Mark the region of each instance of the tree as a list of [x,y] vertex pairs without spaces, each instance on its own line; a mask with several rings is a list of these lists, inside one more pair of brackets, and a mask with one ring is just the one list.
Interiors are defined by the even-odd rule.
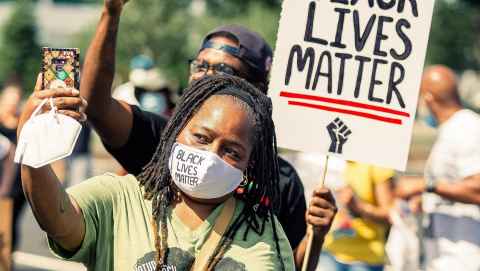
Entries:
[[37,32],[36,21],[33,12],[33,4],[31,0],[17,0],[15,4],[14,9],[11,15],[4,25],[1,39],[2,43],[0,49],[0,82],[3,83],[12,78],[17,78],[27,92],[31,91],[35,85],[36,76],[40,69],[41,58],[40,57],[40,47],[37,42]]
[[[199,47],[202,37],[209,31],[217,26],[236,23],[246,26],[260,33],[273,46],[275,41],[280,13],[280,5],[272,5],[278,0],[249,0],[243,1],[231,0],[225,1],[226,5],[213,9],[212,5],[220,3],[220,0],[205,0],[206,9],[203,14],[198,14],[198,11],[193,11],[192,1],[203,2],[196,0],[181,0],[169,1],[147,0],[131,0],[124,9],[121,22],[117,46],[117,71],[125,78],[128,73],[130,59],[139,54],[146,54],[152,57],[160,68],[171,81],[178,82],[182,86],[187,85],[188,69],[188,59],[194,57]],[[83,52],[92,37],[92,26],[77,37],[77,44]],[[234,7],[235,12],[227,16],[229,7]]]
[[477,0],[461,0],[469,4],[470,5],[471,5],[475,7],[480,7],[480,2]]
[[261,6],[268,9],[272,9],[279,12],[280,10],[282,0],[205,0],[208,8],[209,13],[217,16],[218,17],[223,17],[227,18],[233,16],[238,17],[239,15],[243,15],[252,10],[248,9],[254,4],[257,4],[257,6]]
[[471,8],[468,3],[463,1],[457,1],[437,0],[434,13],[427,54],[427,64],[445,64],[456,70],[461,70],[478,67],[478,59],[475,58],[475,39],[474,14],[479,11]]
[[192,25],[189,7],[191,0],[160,1],[156,0],[134,0],[125,8],[121,23],[118,44],[118,63],[119,71],[125,74],[128,70],[129,63],[131,58],[139,54],[145,54],[150,55],[169,78],[178,81],[187,76],[187,60],[190,54],[188,50],[189,44],[189,37]]

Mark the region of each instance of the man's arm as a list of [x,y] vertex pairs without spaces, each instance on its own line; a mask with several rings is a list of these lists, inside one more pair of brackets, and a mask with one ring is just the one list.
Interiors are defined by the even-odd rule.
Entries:
[[454,183],[444,182],[439,182],[435,187],[435,193],[445,198],[456,202],[460,202],[470,204],[475,204],[480,205],[480,174],[477,174],[466,178],[459,182]]
[[[440,181],[436,182],[434,190],[432,192],[446,199],[457,202],[480,205],[480,174],[476,174],[455,182]],[[418,179],[416,180],[405,180],[405,186],[398,185],[397,194],[398,195],[404,198],[408,198],[428,191],[426,183],[423,179]]]
[[115,72],[115,62],[116,44],[120,18],[125,0],[106,0],[105,5],[95,35],[87,52],[83,68],[80,93],[87,100],[88,104],[86,111],[89,121],[97,131],[104,142],[112,148],[121,147],[126,143],[129,137],[132,126],[133,119],[131,107],[126,103],[115,100],[111,96],[111,92],[112,84]]

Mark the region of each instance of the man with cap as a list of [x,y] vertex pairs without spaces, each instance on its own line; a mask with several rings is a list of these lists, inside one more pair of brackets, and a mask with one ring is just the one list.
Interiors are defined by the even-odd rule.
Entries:
[[426,270],[432,271],[451,270],[480,271],[480,236],[478,232],[480,225],[480,116],[472,111],[463,107],[458,90],[457,78],[454,72],[446,66],[437,65],[426,68],[422,78],[421,91],[422,98],[429,110],[429,114],[425,119],[428,125],[439,129],[438,135],[428,159],[425,170],[424,178],[417,179],[407,178],[399,184],[397,194],[408,199],[422,195],[422,208],[426,215],[424,239],[426,259]]
[[[94,38],[87,53],[82,74],[81,94],[88,102],[86,113],[90,122],[99,134],[107,149],[130,174],[139,174],[144,166],[149,162],[159,142],[166,120],[159,116],[143,111],[135,106],[111,98],[111,88],[114,75],[116,38],[121,14],[125,0],[107,0]],[[207,35],[195,59],[190,62],[190,81],[199,79],[204,76],[219,73],[234,75],[244,78],[266,93],[268,83],[268,77],[272,60],[272,50],[258,34],[239,26],[226,26],[216,29]],[[279,157],[280,175],[280,196],[279,207],[276,212],[293,249],[297,266],[301,266],[306,245],[306,222],[312,225],[317,248],[323,241],[323,237],[328,231],[336,211],[335,203],[331,194],[327,189],[320,188],[314,191],[310,205],[307,212],[303,186],[295,170],[284,160]]]

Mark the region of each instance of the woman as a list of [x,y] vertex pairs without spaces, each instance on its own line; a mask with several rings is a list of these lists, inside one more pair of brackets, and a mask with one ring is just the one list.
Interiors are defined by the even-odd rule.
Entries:
[[[294,270],[292,252],[282,230],[272,212],[272,203],[265,199],[275,199],[277,194],[278,170],[275,135],[271,112],[271,103],[268,98],[244,80],[229,76],[213,76],[198,80],[187,89],[163,133],[162,139],[153,158],[138,177],[106,175],[93,178],[73,188],[67,193],[63,191],[59,182],[49,166],[37,169],[22,166],[22,176],[25,192],[38,222],[48,235],[51,249],[62,258],[83,262],[90,270]],[[240,183],[247,192],[234,197],[234,191]],[[29,115],[26,111],[22,119],[22,125]]]
[[392,170],[356,162],[348,162],[344,174],[344,185],[340,184],[336,192],[338,201],[341,206],[330,231],[325,240],[325,251],[320,258],[321,265],[318,269],[329,271],[383,271],[385,262],[385,245],[387,233],[390,223],[389,215],[393,200],[392,181],[396,173]]

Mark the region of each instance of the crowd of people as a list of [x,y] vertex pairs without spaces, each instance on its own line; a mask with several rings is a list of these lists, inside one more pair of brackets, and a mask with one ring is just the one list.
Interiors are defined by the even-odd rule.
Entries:
[[[427,68],[422,79],[421,98],[431,113],[424,120],[440,131],[426,165],[424,177],[404,177],[392,170],[355,162],[345,162],[329,188],[321,186],[309,187],[310,195],[305,196],[305,188],[294,166],[278,154],[272,112],[272,104],[267,95],[272,56],[272,49],[259,34],[241,26],[221,26],[206,34],[195,57],[189,64],[189,84],[177,100],[149,57],[139,56],[132,60],[130,80],[111,95],[115,72],[116,42],[124,0],[108,0],[83,63],[81,90],[59,89],[42,90],[39,83],[20,111],[21,88],[15,85],[3,89],[0,104],[0,151],[1,167],[0,196],[14,201],[14,248],[19,214],[27,199],[38,223],[48,236],[48,245],[55,255],[66,260],[81,262],[90,270],[221,270],[301,270],[310,238],[314,239],[311,256],[318,261],[317,270],[336,271],[382,271],[389,262],[386,247],[390,228],[395,225],[392,213],[398,211],[398,201],[405,203],[409,211],[422,216],[422,231],[413,233],[421,238],[423,259],[417,269],[433,271],[450,269],[454,266],[466,271],[480,271],[480,237],[474,233],[480,225],[480,116],[462,106],[455,73],[447,67],[439,65]],[[68,159],[69,174],[58,176],[50,165],[38,168],[13,164],[13,156],[17,135],[41,101],[52,97],[58,110],[86,124],[75,154]],[[90,178],[92,174],[88,146],[91,127],[99,136],[106,149],[123,167],[121,174],[107,174]]]

